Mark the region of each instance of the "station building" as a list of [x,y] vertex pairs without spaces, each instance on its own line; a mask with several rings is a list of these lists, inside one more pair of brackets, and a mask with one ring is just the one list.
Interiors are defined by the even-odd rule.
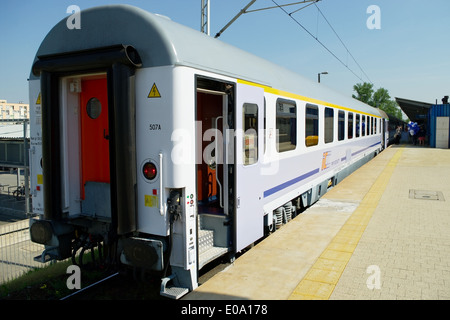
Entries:
[[396,101],[402,110],[408,117],[412,121],[424,126],[426,130],[426,144],[433,148],[441,148],[446,149],[450,148],[450,110],[449,97],[445,96],[442,100],[442,104],[438,104],[438,101],[434,104],[411,100],[400,98],[396,98]]
[[29,121],[29,104],[21,103],[11,103],[4,99],[0,99],[0,168],[22,168],[27,167],[28,163],[29,128],[29,126],[23,123]]
[[11,103],[6,101],[8,100],[0,99],[0,120],[5,119],[29,119],[29,104],[21,103]]

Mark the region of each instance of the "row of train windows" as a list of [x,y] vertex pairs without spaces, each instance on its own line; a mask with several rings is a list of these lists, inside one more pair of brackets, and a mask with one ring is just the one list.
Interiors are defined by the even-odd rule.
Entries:
[[[335,122],[334,117],[338,116],[337,127],[337,138],[339,142],[345,139],[345,128],[347,125],[347,139],[351,139],[363,136],[376,134],[381,132],[378,119],[374,117],[348,112],[346,117],[345,112],[341,110],[336,110],[329,107],[325,107],[324,112],[324,143],[330,143],[334,141]],[[297,108],[295,102],[279,99],[277,101],[276,128],[278,133],[277,148],[277,152],[283,152],[295,149],[297,144],[296,138],[297,136],[297,130],[296,126],[297,120]],[[308,147],[318,145],[320,136],[319,131],[319,106],[307,103],[305,109],[305,146]]]
[[[345,128],[347,125],[347,139],[350,139],[381,133],[381,127],[377,118],[351,112],[347,112],[347,117],[344,111],[334,109],[329,107],[325,107],[324,114],[324,143],[330,143],[334,141],[334,131],[335,123],[334,118],[337,112],[338,121],[337,126],[337,138],[339,142],[345,139]],[[276,105],[277,152],[284,152],[296,149],[297,144],[297,107],[295,102],[278,98]],[[244,149],[244,165],[256,163],[258,159],[257,146],[257,105],[253,104],[244,104],[243,109]],[[319,144],[319,106],[307,103],[305,110],[305,146],[308,147],[314,146]]]

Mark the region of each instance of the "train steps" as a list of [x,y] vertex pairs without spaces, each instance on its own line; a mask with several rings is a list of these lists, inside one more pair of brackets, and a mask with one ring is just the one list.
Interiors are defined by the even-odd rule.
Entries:
[[200,228],[198,232],[199,267],[200,269],[210,262],[222,256],[228,252],[229,248],[226,246],[227,242],[227,227],[224,227],[224,216],[207,214],[199,214],[200,224],[199,222]]
[[[198,221],[200,228],[198,231],[198,245],[199,269],[216,259],[227,254],[230,250],[226,245],[229,241],[229,226],[225,223],[226,217],[222,214],[215,214],[206,213],[198,215]],[[175,274],[162,279],[160,294],[163,296],[173,299],[178,299],[185,295],[188,291],[188,289],[177,285],[177,280]]]
[[214,230],[203,230],[199,230],[199,267],[200,269],[207,264],[212,261],[228,252],[228,248],[222,247],[214,246]]
[[[220,243],[220,230],[218,236],[216,231],[212,229],[200,229],[198,233],[199,262],[199,267],[200,269],[207,264],[212,261],[224,255],[229,251],[227,247],[220,247],[215,245],[215,240],[214,238],[217,237],[216,242],[219,241]],[[170,276],[162,279],[161,287],[160,292],[161,295],[172,299],[178,299],[188,293],[188,289],[183,287],[178,286],[177,284],[173,285],[169,284],[171,282],[177,280],[175,274]],[[213,225],[219,221],[213,217],[212,220]],[[205,224],[211,224],[211,219],[209,221]]]

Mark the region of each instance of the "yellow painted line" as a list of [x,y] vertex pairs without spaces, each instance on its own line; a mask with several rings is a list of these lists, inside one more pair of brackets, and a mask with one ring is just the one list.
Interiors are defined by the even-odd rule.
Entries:
[[377,115],[342,106],[334,104],[320,100],[304,96],[273,88],[269,86],[261,84],[240,79],[236,79],[238,83],[244,84],[264,89],[265,92],[293,99],[300,100],[316,104],[335,108],[361,114],[372,116],[381,119],[380,115]]
[[369,222],[385,190],[395,168],[403,152],[403,148],[397,151],[378,177],[359,205],[340,230],[297,286],[288,298],[290,300],[328,300],[340,278],[357,245]]

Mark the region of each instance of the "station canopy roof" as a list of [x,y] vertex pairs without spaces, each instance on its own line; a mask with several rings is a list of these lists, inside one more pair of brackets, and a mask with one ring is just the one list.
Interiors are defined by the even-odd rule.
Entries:
[[[22,139],[23,141],[24,133],[24,129],[23,124],[2,124],[0,121],[0,140],[5,139]],[[30,128],[28,124],[26,133],[28,140],[30,137]]]
[[429,108],[433,105],[430,103],[422,102],[418,101],[405,99],[396,97],[395,99],[398,104],[403,112],[407,115],[410,120],[414,122],[422,122],[426,121]]

